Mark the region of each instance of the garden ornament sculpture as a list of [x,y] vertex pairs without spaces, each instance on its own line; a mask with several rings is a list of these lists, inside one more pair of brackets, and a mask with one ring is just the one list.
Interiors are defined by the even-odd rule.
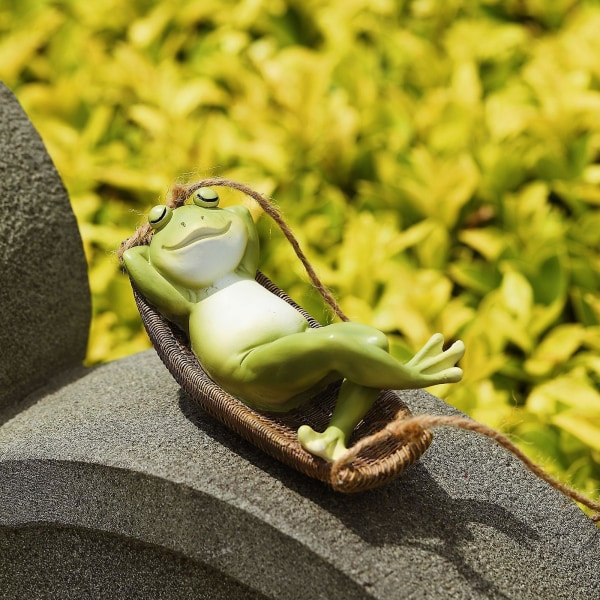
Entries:
[[[464,354],[464,344],[457,340],[445,351],[441,334],[434,335],[414,357],[403,365],[389,354],[386,335],[370,326],[349,322],[329,292],[324,288],[277,209],[264,197],[241,183],[214,177],[194,184],[175,186],[166,204],[153,207],[146,223],[122,244],[119,254],[130,277],[144,325],[160,357],[184,390],[210,414],[274,457],[304,473],[327,483],[339,492],[357,492],[383,484],[417,461],[433,439],[429,428],[441,426],[457,427],[486,435],[520,459],[533,472],[561,492],[597,512],[593,519],[600,520],[600,504],[553,478],[534,463],[503,434],[462,416],[411,415],[401,398],[389,389],[407,389],[460,381],[463,372],[456,364]],[[219,207],[219,197],[209,186],[227,186],[252,197],[279,224],[319,292],[343,322],[321,326],[257,269],[259,258],[258,234],[249,210],[242,206]]]
[[304,316],[282,299],[265,289],[255,279],[259,258],[258,235],[249,210],[243,206],[220,208],[218,195],[211,188],[203,187],[191,194],[190,203],[174,210],[164,205],[155,206],[147,217],[154,232],[150,246],[136,246],[124,252],[125,266],[134,284],[147,299],[188,334],[193,352],[211,378],[234,397],[257,410],[285,412],[300,406],[313,397],[315,391],[336,380],[343,379],[335,410],[326,431],[317,432],[307,425],[299,427],[298,438],[304,449],[329,461],[338,459],[346,452],[348,440],[354,429],[371,407],[382,389],[408,389],[460,381],[463,372],[456,364],[465,351],[460,340],[444,351],[442,334],[435,334],[409,362],[403,365],[388,353],[388,341],[383,333],[367,325],[344,322],[313,329]]

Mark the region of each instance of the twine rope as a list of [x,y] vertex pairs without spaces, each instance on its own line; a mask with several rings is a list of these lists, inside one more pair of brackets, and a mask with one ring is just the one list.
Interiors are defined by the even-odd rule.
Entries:
[[[556,479],[529,458],[505,435],[485,425],[463,417],[430,415],[424,414],[408,417],[400,417],[389,423],[382,429],[376,433],[361,439],[355,444],[339,459],[332,464],[330,474],[330,483],[334,489],[340,488],[351,467],[351,463],[362,451],[391,439],[408,440],[415,439],[421,435],[424,429],[439,427],[452,427],[475,432],[487,436],[520,460],[530,471],[566,496],[584,505],[595,512],[590,518],[595,522],[600,522],[600,502],[591,499]],[[328,289],[323,285],[300,246],[298,241],[275,205],[261,194],[245,185],[230,179],[216,177],[201,180],[191,184],[178,184],[173,187],[165,204],[173,209],[183,205],[187,198],[197,190],[203,187],[222,186],[237,190],[253,198],[270,217],[277,223],[303,265],[310,279],[323,298],[341,320],[349,321]],[[117,253],[119,260],[123,263],[123,253],[131,247],[150,243],[152,236],[152,227],[147,223],[138,228],[132,237],[122,243]]]
[[486,436],[493,440],[516,457],[531,471],[537,476],[568,497],[579,502],[595,512],[590,518],[595,522],[600,522],[600,502],[590,499],[576,490],[564,484],[549,474],[541,467],[535,463],[505,435],[483,424],[464,417],[454,416],[443,416],[424,414],[408,417],[401,417],[389,423],[382,429],[376,433],[361,439],[349,449],[342,457],[332,464],[330,475],[331,479],[331,484],[334,488],[342,483],[344,476],[344,471],[349,468],[350,463],[364,450],[369,447],[375,446],[390,439],[401,439],[409,440],[421,435],[423,429],[446,426],[472,431]]

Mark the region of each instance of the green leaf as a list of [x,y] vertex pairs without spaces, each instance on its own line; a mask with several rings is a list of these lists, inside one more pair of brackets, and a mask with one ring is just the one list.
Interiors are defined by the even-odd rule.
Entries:
[[458,263],[449,265],[449,272],[452,278],[456,283],[469,290],[477,293],[481,295],[485,295],[495,289],[501,280],[501,276],[493,265],[477,263],[469,264]]

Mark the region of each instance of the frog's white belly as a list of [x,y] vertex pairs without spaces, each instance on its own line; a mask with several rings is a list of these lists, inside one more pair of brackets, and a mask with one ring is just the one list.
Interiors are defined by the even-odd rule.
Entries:
[[196,304],[190,317],[190,336],[194,352],[208,370],[216,373],[222,370],[229,371],[249,350],[288,335],[305,331],[309,326],[308,322],[297,310],[253,280],[240,280],[218,291]]

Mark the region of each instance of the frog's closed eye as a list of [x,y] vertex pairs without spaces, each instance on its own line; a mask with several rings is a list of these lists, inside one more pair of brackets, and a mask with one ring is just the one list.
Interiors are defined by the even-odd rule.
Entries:
[[170,220],[173,212],[170,208],[164,205],[158,205],[152,208],[148,216],[148,220],[150,225],[153,229],[158,230],[162,229]]
[[208,208],[217,207],[219,202],[219,197],[217,193],[210,188],[206,187],[201,187],[192,194],[191,198],[194,204],[199,207]]

